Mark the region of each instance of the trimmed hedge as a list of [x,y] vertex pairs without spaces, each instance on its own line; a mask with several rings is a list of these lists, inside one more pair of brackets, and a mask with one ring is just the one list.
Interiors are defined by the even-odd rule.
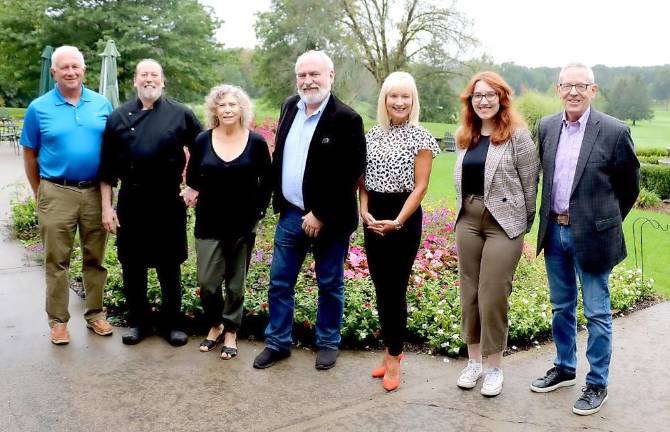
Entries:
[[661,157],[667,157],[668,155],[668,150],[663,148],[640,148],[635,150],[638,157],[654,156]]
[[654,192],[662,199],[666,199],[670,198],[670,166],[666,165],[642,164],[641,167],[641,187]]

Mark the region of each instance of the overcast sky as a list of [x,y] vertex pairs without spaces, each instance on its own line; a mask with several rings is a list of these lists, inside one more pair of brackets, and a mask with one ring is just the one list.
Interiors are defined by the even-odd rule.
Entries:
[[[492,56],[496,63],[509,62],[527,66],[560,66],[572,61],[580,61],[590,65],[603,64],[610,66],[642,66],[670,64],[670,46],[669,17],[665,0],[567,0],[559,1],[537,0],[458,0],[457,9],[466,14],[473,22],[473,34],[481,43],[474,55],[484,52]],[[253,47],[256,42],[253,26],[256,12],[268,10],[272,0],[200,0],[205,4],[213,6],[219,18],[225,21],[218,35],[226,47]]]

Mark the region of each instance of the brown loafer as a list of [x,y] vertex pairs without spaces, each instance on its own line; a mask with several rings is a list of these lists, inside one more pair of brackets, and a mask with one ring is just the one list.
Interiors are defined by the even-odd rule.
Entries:
[[54,325],[51,329],[50,338],[52,343],[58,345],[64,345],[69,343],[69,335],[67,329],[67,323],[59,323]]
[[87,323],[86,327],[92,330],[98,335],[103,336],[111,335],[113,332],[113,327],[104,319],[98,319]]

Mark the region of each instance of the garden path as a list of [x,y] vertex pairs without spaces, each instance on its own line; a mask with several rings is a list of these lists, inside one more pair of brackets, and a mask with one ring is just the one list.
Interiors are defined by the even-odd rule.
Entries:
[[[665,363],[670,356],[670,303],[663,303],[615,321],[615,345],[611,373],[610,400],[599,414],[582,418],[571,413],[571,406],[579,394],[579,387],[564,388],[549,394],[532,394],[528,388],[529,382],[550,367],[554,348],[550,344],[505,358],[505,390],[498,398],[484,399],[477,390],[462,392],[454,384],[464,361],[409,353],[402,365],[402,383],[399,390],[388,395],[368,373],[380,357],[379,353],[343,351],[334,370],[315,371],[313,351],[295,349],[291,358],[266,371],[252,369],[253,357],[263,348],[263,343],[240,341],[240,355],[232,361],[222,362],[216,353],[202,354],[196,348],[201,337],[192,337],[186,347],[174,348],[155,336],[135,347],[121,345],[122,328],[109,338],[97,337],[85,328],[81,301],[71,292],[71,343],[67,346],[54,346],[48,342],[48,329],[44,313],[44,279],[42,267],[29,264],[18,242],[4,238],[0,243],[0,431],[174,431],[245,430],[395,431],[406,430],[429,431],[638,431],[662,431],[670,424],[670,370]],[[8,148],[0,147],[0,185],[23,182],[22,161]],[[6,223],[10,190],[0,187],[0,220]],[[586,373],[583,352],[585,333],[580,333],[579,383]]]

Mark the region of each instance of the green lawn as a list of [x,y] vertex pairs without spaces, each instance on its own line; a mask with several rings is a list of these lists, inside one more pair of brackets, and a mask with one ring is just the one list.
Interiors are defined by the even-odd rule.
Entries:
[[[655,291],[667,298],[670,298],[670,249],[670,232],[655,231],[647,224],[644,229],[643,236],[644,258],[644,276],[653,278],[655,282]],[[455,159],[455,153],[442,153],[434,160],[426,203],[430,207],[442,206],[455,209],[455,191],[453,183],[453,170]],[[656,220],[664,227],[670,225],[670,215],[654,212],[634,209],[628,216],[624,222],[624,233],[628,250],[628,256],[625,262],[633,268],[635,264],[635,258],[632,227],[634,221],[638,218],[644,217]],[[536,219],[531,232],[526,235],[526,239],[530,244],[536,245],[538,224]],[[640,256],[638,251],[638,265],[640,262]]]
[[637,121],[635,126],[632,126],[632,122],[626,122],[630,126],[632,137],[637,148],[660,148],[665,149],[670,147],[670,112],[664,108],[660,107],[656,107],[654,111],[654,118],[650,120]]

